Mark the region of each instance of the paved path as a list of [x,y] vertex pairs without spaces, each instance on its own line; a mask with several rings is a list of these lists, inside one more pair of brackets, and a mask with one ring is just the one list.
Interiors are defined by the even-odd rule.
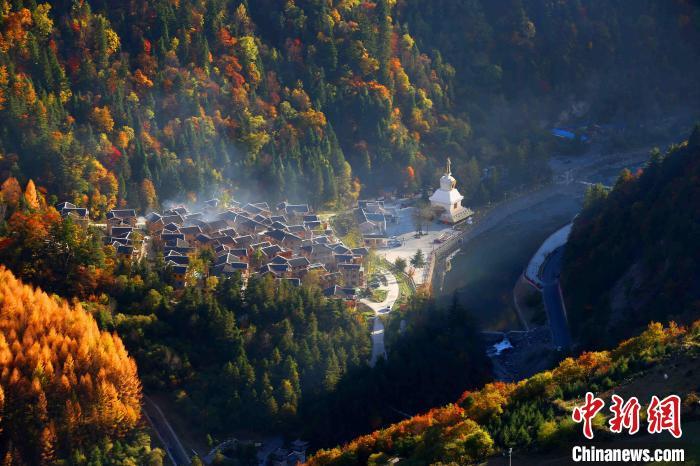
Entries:
[[361,299],[360,302],[371,308],[375,314],[373,329],[371,334],[372,340],[372,352],[370,361],[370,365],[374,366],[380,357],[386,358],[386,352],[384,342],[384,327],[379,315],[391,312],[393,306],[399,296],[399,287],[396,278],[391,272],[385,271],[384,275],[387,281],[387,285],[379,288],[387,290],[386,298],[382,302],[378,303],[373,302],[367,299]]
[[190,457],[160,408],[155,402],[145,395],[143,397],[143,413],[163,445],[170,459],[175,466],[187,465],[191,465]]
[[152,237],[147,235],[142,238],[141,247],[138,254],[137,260],[147,259],[153,256],[153,250]]
[[562,264],[564,246],[562,246],[553,251],[547,258],[542,270],[540,278],[543,284],[542,290],[545,308],[548,318],[550,329],[552,333],[552,340],[554,345],[563,349],[568,349],[571,345],[571,339],[565,307],[559,281],[559,275]]
[[376,363],[379,358],[382,357],[386,359],[387,356],[384,341],[384,326],[381,320],[378,316],[375,316],[374,321],[373,329],[371,333],[372,343],[372,352],[370,361],[370,365],[373,367]]

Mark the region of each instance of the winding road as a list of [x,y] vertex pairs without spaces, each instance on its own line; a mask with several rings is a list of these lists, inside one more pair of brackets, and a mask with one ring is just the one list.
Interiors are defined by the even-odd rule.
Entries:
[[370,364],[373,368],[380,356],[386,358],[386,353],[384,341],[384,326],[381,320],[380,315],[391,312],[393,306],[399,296],[399,287],[396,278],[391,272],[385,271],[384,275],[387,281],[387,285],[379,288],[381,290],[387,290],[387,294],[384,300],[379,303],[373,302],[367,299],[362,299],[359,301],[373,310],[375,314],[373,328],[371,335],[372,339],[372,351]]
[[555,347],[563,349],[567,349],[571,347],[571,337],[569,329],[567,315],[559,280],[559,276],[562,265],[564,246],[561,246],[553,251],[547,258],[541,270],[540,277],[543,284],[542,294],[552,336],[552,340]]
[[145,395],[143,397],[143,413],[163,445],[172,463],[176,466],[187,465],[191,464],[190,458],[182,444],[160,408],[152,399]]

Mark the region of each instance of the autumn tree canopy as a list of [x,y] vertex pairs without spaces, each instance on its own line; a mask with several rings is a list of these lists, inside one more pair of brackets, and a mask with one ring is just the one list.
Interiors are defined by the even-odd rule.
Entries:
[[93,318],[78,305],[74,306],[22,283],[9,271],[0,266],[0,458],[13,458],[11,464],[48,464],[80,447],[86,448],[107,436],[116,439],[124,436],[134,429],[140,418],[141,385],[137,376],[136,364],[128,355],[120,339],[116,336],[99,330]]
[[[477,390],[464,392],[457,402],[436,408],[359,437],[340,447],[317,451],[306,463],[312,466],[384,464],[397,455],[410,464],[470,464],[479,463],[488,456],[495,456],[510,448],[516,448],[521,458],[529,452],[546,450],[554,445],[561,448],[562,444],[580,442],[581,433],[571,420],[571,412],[568,408],[589,391],[604,392],[642,374],[671,356],[672,360],[683,355],[693,360],[698,356],[698,342],[700,338],[700,320],[688,327],[680,327],[672,322],[666,327],[658,323],[650,323],[645,331],[639,335],[623,342],[611,351],[585,352],[576,358],[566,358],[558,366],[518,382],[491,382]],[[698,397],[689,386],[682,398],[693,400]]]
[[[637,117],[641,106],[688,104],[697,99],[698,7],[691,2],[643,2],[633,9],[624,1],[596,1],[584,9],[578,2],[457,0],[356,0],[213,0],[204,2],[163,0],[44,2],[0,1],[0,146],[7,157],[0,157],[0,180],[13,175],[24,183],[30,178],[62,199],[91,206],[96,215],[104,215],[106,207],[127,203],[145,209],[153,199],[168,200],[209,195],[220,189],[234,195],[264,188],[270,199],[301,198],[316,205],[351,203],[363,188],[370,195],[387,188],[409,193],[434,184],[446,156],[451,156],[468,202],[489,201],[515,185],[544,180],[551,137],[541,130],[540,121],[550,121],[574,100],[597,97],[584,121],[605,123],[619,115]],[[143,192],[144,182],[153,184],[157,198]],[[490,177],[479,176],[488,167]]]

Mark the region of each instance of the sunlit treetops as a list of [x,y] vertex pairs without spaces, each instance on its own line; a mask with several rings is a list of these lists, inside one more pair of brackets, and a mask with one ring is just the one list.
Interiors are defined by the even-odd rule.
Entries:
[[312,466],[382,463],[394,456],[415,460],[419,465],[440,462],[462,464],[477,462],[510,446],[518,445],[523,450],[542,446],[568,435],[581,433],[573,430],[569,411],[560,409],[564,402],[581,396],[588,390],[609,389],[635,373],[658,362],[668,355],[698,347],[700,340],[700,320],[687,328],[672,323],[665,327],[658,323],[651,323],[641,335],[625,341],[611,351],[585,352],[577,358],[566,358],[554,369],[542,372],[516,383],[492,382],[478,390],[465,392],[456,403],[435,409],[358,438],[342,447],[319,451],[306,463]]
[[[128,355],[119,337],[99,330],[94,319],[78,305],[71,305],[65,301],[23,284],[4,268],[0,267],[0,433],[0,451],[34,464],[90,444],[105,436],[118,438],[133,430],[140,418],[141,387],[135,363]],[[42,458],[33,456],[40,453]]]
[[[368,178],[392,166],[403,173],[410,164],[422,166],[418,144],[423,132],[443,125],[436,116],[446,110],[449,69],[435,69],[430,58],[417,50],[411,38],[392,21],[393,2],[297,2],[252,4],[233,0],[209,2],[112,2],[88,1],[64,5],[4,3],[0,15],[0,111],[10,133],[27,137],[3,137],[3,151],[20,157],[7,159],[0,172],[16,160],[22,179],[31,177],[54,194],[88,207],[98,218],[111,208],[125,204],[146,209],[157,199],[199,196],[210,187],[266,189],[271,198],[302,197],[316,205],[351,201],[359,195],[358,175]],[[363,140],[368,150],[355,154],[354,141]],[[269,25],[267,15],[280,15]],[[336,136],[336,126],[348,127]]]

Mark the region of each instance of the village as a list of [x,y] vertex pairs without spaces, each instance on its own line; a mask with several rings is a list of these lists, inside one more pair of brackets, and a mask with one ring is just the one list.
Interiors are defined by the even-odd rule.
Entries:
[[[392,261],[408,251],[414,254],[422,247],[428,250],[451,233],[449,225],[460,222],[472,214],[471,210],[461,206],[462,197],[457,190],[448,159],[445,175],[440,179],[440,186],[430,198],[433,210],[439,209],[439,220],[444,227],[429,234],[414,224],[399,205],[383,200],[359,200],[353,211],[353,223],[360,235],[362,244],[346,245],[332,227],[327,217],[322,218],[307,204],[280,203],[272,207],[266,202],[242,203],[232,200],[224,203],[217,199],[211,199],[189,208],[184,205],[175,205],[161,212],[151,212],[141,217],[134,209],[113,209],[107,212],[105,223],[92,222],[89,210],[64,201],[56,206],[60,214],[82,225],[100,227],[104,232],[104,244],[113,246],[119,259],[129,262],[144,259],[154,261],[160,253],[165,267],[169,270],[173,287],[181,290],[187,285],[203,284],[209,277],[225,278],[240,274],[244,282],[253,275],[265,276],[297,286],[308,280],[321,286],[327,297],[356,303],[360,289],[367,287],[366,272],[370,250],[389,249],[382,257]],[[204,264],[193,264],[193,258],[208,258]],[[405,238],[389,233],[406,233]],[[205,250],[212,253],[202,255]]]
[[[114,247],[117,257],[129,261],[154,258],[159,251],[171,273],[173,286],[177,289],[201,282],[208,277],[230,277],[240,273],[244,280],[255,274],[262,276],[270,275],[276,280],[299,286],[307,277],[314,276],[328,297],[354,301],[357,295],[357,289],[365,286],[365,260],[370,252],[367,247],[349,248],[337,237],[327,221],[323,221],[305,204],[280,203],[272,209],[267,202],[241,204],[233,200],[225,206],[216,199],[212,199],[191,210],[181,205],[159,212],[152,212],[140,218],[134,209],[115,209],[108,211],[104,225],[91,223],[88,209],[65,202],[56,207],[62,215],[82,224],[89,224],[104,228],[104,243]],[[191,265],[192,259],[205,249],[213,252],[211,262],[198,270]],[[368,233],[368,246],[375,246],[386,235]],[[385,225],[384,214],[372,209],[372,221]],[[361,201],[362,212],[378,203]]]

